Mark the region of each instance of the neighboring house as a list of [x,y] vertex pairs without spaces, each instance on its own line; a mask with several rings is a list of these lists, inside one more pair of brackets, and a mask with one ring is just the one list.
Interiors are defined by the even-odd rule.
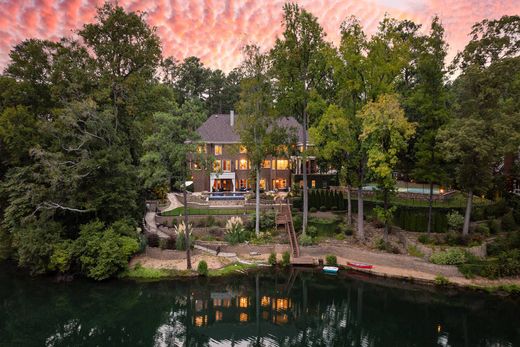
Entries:
[[[209,117],[197,130],[200,137],[200,144],[197,151],[215,159],[211,168],[204,170],[196,161],[190,161],[194,192],[206,191],[210,192],[219,191],[245,191],[254,188],[253,171],[247,155],[247,149],[240,144],[240,137],[235,128],[237,118],[232,110],[230,114],[216,114]],[[298,178],[296,184],[302,185],[301,181],[302,161],[298,155],[289,157],[266,157],[263,163],[260,175],[260,186],[262,190],[288,190],[294,182],[294,177]],[[329,183],[333,184],[336,180],[336,174],[320,174],[314,157],[308,157],[309,187],[322,188]],[[281,126],[296,130],[297,138],[296,148],[300,148],[303,144],[303,127],[292,117],[286,117],[279,120]],[[327,182],[326,176],[330,178]]]

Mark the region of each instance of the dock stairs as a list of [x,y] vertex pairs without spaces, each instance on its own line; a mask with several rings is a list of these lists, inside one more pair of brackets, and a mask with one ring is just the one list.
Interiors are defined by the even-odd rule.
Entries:
[[298,258],[300,255],[300,251],[299,247],[298,240],[295,230],[290,206],[288,202],[282,202],[279,206],[276,216],[276,225],[284,225],[286,231],[288,235],[289,240],[291,249],[291,254],[293,258]]

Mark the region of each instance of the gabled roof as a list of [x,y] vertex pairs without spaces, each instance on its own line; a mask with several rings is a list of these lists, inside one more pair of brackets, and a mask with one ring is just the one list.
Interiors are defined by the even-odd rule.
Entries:
[[[240,143],[240,137],[238,133],[231,125],[230,120],[230,114],[213,114],[197,129],[201,141],[208,143],[226,144],[227,143]],[[280,126],[288,128],[293,128],[297,130],[298,145],[303,143],[303,137],[304,129],[294,117],[283,117],[278,120]],[[236,119],[240,116],[235,114],[235,127],[236,125]]]

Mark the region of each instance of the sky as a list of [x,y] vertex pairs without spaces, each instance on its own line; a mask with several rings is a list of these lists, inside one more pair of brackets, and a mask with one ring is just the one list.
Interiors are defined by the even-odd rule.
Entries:
[[[282,7],[286,0],[118,0],[119,5],[130,11],[146,11],[146,22],[156,27],[163,46],[163,54],[180,60],[189,56],[198,56],[208,67],[229,71],[241,62],[241,48],[248,43],[257,43],[265,50],[269,49],[281,33]],[[449,45],[449,59],[469,41],[468,35],[473,24],[486,18],[495,19],[507,14],[520,14],[520,0],[313,0],[298,0],[297,2],[316,16],[326,32],[328,41],[338,43],[340,23],[352,14],[359,18],[368,34],[374,33],[378,23],[386,13],[398,19],[411,19],[427,30],[433,16],[438,14],[446,30],[446,38]],[[14,45],[27,38],[35,38],[55,40],[64,36],[72,36],[83,24],[94,21],[96,10],[105,0],[0,0],[0,70],[4,69],[9,60],[8,53]]]

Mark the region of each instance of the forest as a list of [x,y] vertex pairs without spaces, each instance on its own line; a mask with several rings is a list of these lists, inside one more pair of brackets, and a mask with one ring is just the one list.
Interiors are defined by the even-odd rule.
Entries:
[[[518,161],[504,173],[504,157],[518,157],[520,138],[520,16],[510,16],[474,23],[467,46],[447,63],[447,45],[441,20],[435,16],[427,29],[413,22],[384,16],[373,36],[365,33],[357,17],[346,18],[340,28],[341,40],[336,44],[329,42],[316,17],[294,3],[283,6],[283,32],[272,47],[244,46],[244,63],[227,73],[207,67],[195,56],[180,61],[163,55],[156,29],[146,24],[146,13],[126,12],[122,7],[108,3],[99,8],[94,22],[85,24],[74,35],[55,41],[26,39],[11,49],[9,63],[0,78],[0,259],[11,258],[35,275],[51,272],[77,273],[96,280],[111,278],[125,268],[130,257],[144,248],[145,240],[137,233],[145,210],[145,200],[159,197],[173,189],[180,189],[187,176],[186,157],[192,149],[188,141],[196,140],[195,130],[209,115],[236,110],[250,121],[241,134],[259,160],[274,145],[248,135],[274,118],[292,114],[308,130],[314,148],[303,148],[302,156],[317,155],[323,166],[337,169],[345,186],[361,187],[368,182],[376,183],[385,206],[378,211],[379,218],[388,226],[393,210],[387,203],[395,190],[394,172],[419,182],[449,185],[467,193],[468,204],[464,234],[469,232],[472,196],[500,197],[506,195],[513,177],[519,177]],[[363,237],[363,208],[358,217],[356,237]],[[303,193],[305,233],[308,205],[307,188]]]

